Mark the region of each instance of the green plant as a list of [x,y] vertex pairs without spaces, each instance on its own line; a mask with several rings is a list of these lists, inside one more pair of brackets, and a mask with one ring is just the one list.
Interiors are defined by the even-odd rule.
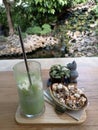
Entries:
[[95,0],[96,3],[98,3],[98,0]]
[[51,32],[51,26],[49,24],[46,24],[42,25],[42,28],[41,35],[47,34]]
[[6,12],[5,8],[2,6],[0,6],[0,24],[5,25],[3,26],[7,27],[7,23]]
[[49,74],[51,78],[57,78],[55,79],[65,78],[66,76],[66,78],[70,77],[70,71],[67,67],[66,69],[66,66],[57,65],[53,65],[50,69]]
[[56,12],[60,12],[63,6],[67,5],[69,0],[58,0],[60,1],[50,0],[52,1],[48,0],[22,0],[20,5],[16,4],[13,5],[11,9],[12,15],[12,19],[14,23],[14,27],[17,27],[17,24],[18,26],[19,24],[24,32],[27,28],[32,26],[32,22],[36,23],[41,26],[45,23],[49,23],[48,24],[56,20],[57,20],[56,17]]
[[34,34],[43,35],[47,34],[51,32],[51,26],[48,24],[43,24],[42,27],[38,26],[29,27],[26,31],[26,33],[30,34]]
[[93,13],[97,19],[98,17],[98,4],[95,6],[94,7],[91,11],[91,13]]
[[[27,29],[27,27],[29,31],[27,32],[35,32],[37,33],[42,32],[40,34],[45,34],[51,31],[50,30],[50,29],[46,27],[42,27],[42,25],[46,23],[51,24],[56,22],[59,14],[66,11],[66,8],[71,7],[74,3],[76,4],[81,3],[86,1],[88,0],[72,0],[74,1],[68,0],[21,0],[21,2],[22,3],[18,4],[19,0],[15,0],[10,6],[10,10],[13,23],[14,27],[15,30],[19,24],[20,25],[23,32],[25,32]],[[0,5],[0,23],[2,23],[8,26],[6,14],[6,11],[4,7],[2,8]],[[34,26],[39,26],[40,29],[41,26],[41,30],[39,29],[38,28],[38,27],[33,29],[29,28],[30,27],[32,27],[32,21],[34,24]],[[39,30],[40,30],[36,32],[35,30]]]
[[[38,24],[37,25],[41,26],[46,23],[50,24],[56,21],[57,19],[57,14],[62,11],[63,6],[64,7],[66,7],[71,3],[70,1],[72,0],[56,0],[58,1],[52,0],[51,1],[49,0],[22,0],[21,4],[16,6],[17,5],[13,6],[12,11],[12,18],[14,22],[14,26],[17,27],[17,25],[20,25],[23,31],[27,30],[27,28],[32,26],[32,22],[36,23]],[[49,28],[47,31],[45,27],[45,31],[43,28],[42,34],[47,33],[48,30],[49,32]],[[36,24],[34,25],[35,27],[36,25]],[[31,28],[30,31],[32,30]],[[34,30],[36,30],[35,28]]]
[[88,1],[89,0],[74,0],[72,3],[74,6],[78,4],[84,3]]
[[68,1],[69,0],[56,0],[58,1],[53,0],[49,1],[51,0],[34,0],[35,4],[38,8],[39,12],[43,13],[43,14],[47,13],[54,14],[57,10],[57,8],[60,12],[61,10],[61,8],[65,5],[67,5]]
[[41,30],[42,29],[38,26],[33,26],[35,27],[31,27],[27,28],[26,33],[31,34],[40,34]]

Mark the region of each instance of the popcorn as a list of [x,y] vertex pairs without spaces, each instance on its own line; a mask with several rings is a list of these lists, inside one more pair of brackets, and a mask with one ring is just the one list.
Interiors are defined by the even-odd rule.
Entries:
[[63,87],[64,86],[60,83],[59,85],[58,83],[57,89],[62,89]]
[[80,98],[80,94],[76,93],[73,95],[77,98]]
[[77,88],[76,87],[74,84],[70,84],[67,86],[63,84],[59,83],[55,83],[53,84],[52,85],[52,92],[54,93],[52,93],[55,98],[57,98],[57,99],[59,102],[60,103],[63,105],[67,105],[69,107],[73,110],[81,108],[86,104],[87,100],[86,96],[84,95],[82,90]]
[[52,90],[55,91],[57,90],[58,84],[59,83],[54,83],[52,86]]
[[68,88],[70,90],[74,90],[75,86],[74,85],[70,85],[69,83]]
[[64,105],[65,101],[63,98],[61,98],[59,99],[60,103],[63,103]]

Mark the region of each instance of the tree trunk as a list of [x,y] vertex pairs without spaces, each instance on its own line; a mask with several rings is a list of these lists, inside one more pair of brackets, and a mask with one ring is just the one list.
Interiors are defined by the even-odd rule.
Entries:
[[10,6],[8,2],[6,1],[8,0],[3,0],[4,5],[5,5],[7,17],[9,29],[9,35],[13,35],[14,33],[14,28],[12,22],[11,14],[10,10]]

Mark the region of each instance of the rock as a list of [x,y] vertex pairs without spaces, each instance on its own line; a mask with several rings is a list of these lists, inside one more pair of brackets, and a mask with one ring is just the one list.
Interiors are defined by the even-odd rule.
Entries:
[[96,36],[96,32],[92,32],[91,35],[91,37],[95,37]]
[[76,43],[76,39],[72,39],[68,42],[75,43]]
[[65,57],[68,57],[70,55],[66,54],[65,53]]
[[[42,37],[44,36],[31,35],[27,35],[25,39],[23,39],[25,49],[26,53],[31,52],[39,48],[43,48],[47,46],[47,45],[50,46],[55,45],[53,44],[58,44],[58,39],[54,37],[50,36]],[[0,51],[1,49],[0,53],[0,57],[2,55],[19,54],[22,54],[21,46],[19,38],[19,36],[14,34],[15,35],[7,37],[6,47],[5,45],[0,45]]]
[[70,48],[69,51],[70,54],[73,54],[74,52],[74,50]]
[[86,49],[88,51],[92,50],[93,47],[91,46],[87,46]]
[[94,28],[98,25],[95,23],[93,24],[88,25],[92,28]]
[[89,57],[93,56],[94,55],[90,52],[88,52],[87,55]]
[[[81,36],[79,32],[75,32],[75,35],[79,36],[77,37],[79,38],[76,37],[74,41],[73,37],[69,42],[70,45],[69,50],[69,54],[73,56],[74,54],[75,57],[86,56],[93,56],[97,54],[98,54],[98,47],[95,45],[98,44],[98,40],[96,39],[95,34],[93,31],[89,32],[88,31],[84,34],[82,35]],[[88,36],[88,32],[89,34],[91,36]]]
[[73,35],[74,39],[75,39],[81,35],[82,34],[78,31],[77,31],[75,32],[74,33],[74,37]]
[[1,46],[0,47],[0,51],[6,48],[7,47],[3,45]]

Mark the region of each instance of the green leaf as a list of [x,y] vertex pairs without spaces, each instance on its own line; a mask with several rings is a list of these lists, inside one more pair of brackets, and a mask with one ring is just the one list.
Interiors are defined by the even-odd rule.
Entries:
[[36,26],[28,28],[26,32],[29,34],[40,34],[40,33],[42,29],[38,26]]
[[48,24],[45,24],[43,25],[42,26],[43,31],[42,29],[41,33],[42,35],[47,34],[51,32],[51,26]]
[[52,77],[56,78],[58,78],[56,77],[61,78],[67,76],[65,77],[70,77],[70,70],[67,68],[65,67],[67,66],[55,65],[51,67],[49,73]]
[[55,14],[55,10],[53,9],[52,9],[49,11],[53,14]]
[[43,29],[48,28],[50,29],[52,27],[48,24],[43,24],[42,27]]

